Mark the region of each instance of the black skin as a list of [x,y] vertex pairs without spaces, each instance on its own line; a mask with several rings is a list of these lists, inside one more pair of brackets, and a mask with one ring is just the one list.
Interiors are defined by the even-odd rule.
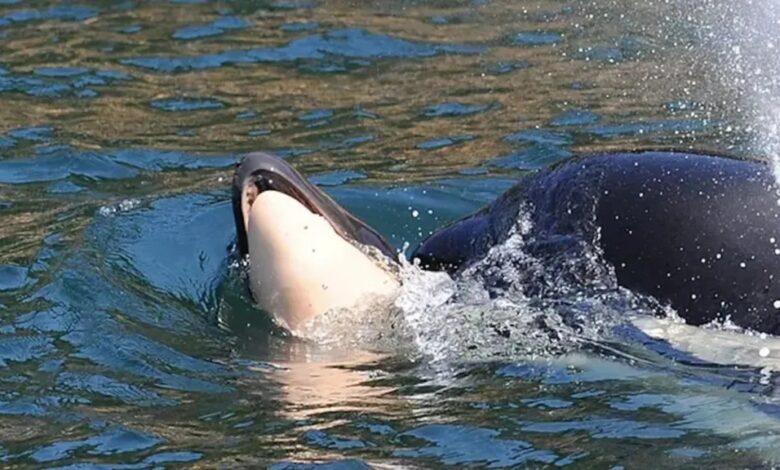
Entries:
[[[598,246],[604,261],[613,267],[619,285],[670,305],[690,324],[698,325],[729,316],[738,326],[780,335],[780,311],[774,305],[780,298],[780,285],[774,275],[780,274],[780,220],[779,191],[769,167],[765,163],[712,156],[665,152],[613,154],[578,158],[528,176],[487,207],[441,229],[420,244],[412,256],[419,259],[424,268],[447,271],[455,275],[484,258],[490,249],[506,240],[522,209],[530,213],[532,242],[523,248],[542,261],[576,257],[578,246]],[[233,206],[237,232],[237,249],[242,256],[248,252],[240,197],[246,189],[280,191],[295,198],[314,212],[325,217],[342,237],[377,248],[394,261],[397,253],[378,233],[338,205],[281,159],[267,154],[249,154],[237,168],[233,183]],[[574,273],[574,278],[585,283],[595,274],[586,270]],[[541,283],[531,279],[526,290],[538,288]]]
[[392,261],[396,261],[396,252],[392,247],[379,233],[344,209],[318,188],[309,182],[285,161],[273,155],[258,152],[246,155],[238,165],[232,182],[232,203],[237,236],[237,249],[240,256],[248,254],[247,238],[242,208],[242,195],[249,187],[258,194],[267,190],[278,191],[292,197],[304,205],[313,213],[323,216],[340,236],[346,239],[355,241],[363,245],[375,247]]
[[740,327],[780,335],[780,309],[775,307],[780,298],[780,256],[774,251],[780,248],[780,190],[767,163],[704,155],[664,152],[612,154],[578,158],[531,175],[483,209],[441,229],[421,243],[412,256],[419,259],[424,268],[458,273],[485,257],[489,249],[505,241],[521,210],[530,212],[534,254],[546,251],[564,250],[580,241],[601,247],[604,261],[613,267],[619,285],[669,305],[689,324],[699,325],[728,317]]

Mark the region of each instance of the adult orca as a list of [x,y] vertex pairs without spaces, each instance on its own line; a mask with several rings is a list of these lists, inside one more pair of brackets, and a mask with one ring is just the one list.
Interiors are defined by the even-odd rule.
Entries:
[[[456,277],[486,257],[492,248],[507,241],[522,216],[530,221],[528,250],[543,261],[546,255],[574,253],[583,246],[593,248],[605,265],[613,270],[618,285],[671,306],[691,326],[727,318],[741,327],[780,335],[780,286],[774,276],[780,273],[780,191],[767,164],[756,161],[678,152],[634,152],[578,157],[527,176],[485,208],[443,227],[422,242],[412,254],[424,269],[445,270]],[[238,167],[233,184],[233,202],[239,255],[250,254],[250,283],[256,300],[294,328],[330,308],[351,306],[369,294],[392,295],[399,285],[388,266],[396,261],[396,252],[378,233],[346,211],[280,159],[266,154],[249,154]],[[588,270],[573,273],[575,278],[587,283]],[[484,282],[507,282],[487,275]],[[323,256],[307,256],[312,249]]]
[[689,325],[701,325],[712,321],[729,319],[738,326],[765,333],[780,334],[780,237],[780,190],[768,165],[762,162],[698,154],[667,152],[637,152],[609,154],[575,158],[527,177],[488,206],[439,230],[420,244],[413,254],[426,269],[445,270],[456,275],[485,256],[491,248],[504,242],[523,211],[530,220],[529,249],[542,259],[546,254],[564,252],[583,243],[595,247],[602,258],[613,269],[618,285],[653,298],[672,307]]

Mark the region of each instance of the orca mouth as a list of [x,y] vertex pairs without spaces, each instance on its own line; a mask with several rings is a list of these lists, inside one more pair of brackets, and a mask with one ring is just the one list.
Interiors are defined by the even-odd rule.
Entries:
[[249,253],[246,230],[245,209],[250,207],[257,195],[265,191],[277,191],[293,198],[314,214],[319,215],[326,219],[336,233],[346,240],[373,247],[377,249],[391,260],[397,262],[395,249],[376,231],[343,208],[320,189],[308,181],[285,161],[275,156],[264,153],[252,153],[245,156],[236,169],[232,186],[232,202],[237,234],[237,248],[242,257]]

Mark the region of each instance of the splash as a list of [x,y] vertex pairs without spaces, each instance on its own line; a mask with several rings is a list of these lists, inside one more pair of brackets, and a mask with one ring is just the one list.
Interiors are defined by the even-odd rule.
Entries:
[[[442,272],[426,271],[400,257],[402,286],[396,298],[369,303],[367,307],[328,312],[317,317],[307,330],[304,336],[321,344],[343,347],[356,347],[396,354],[401,353],[433,363],[498,361],[544,357],[568,352],[611,336],[613,327],[627,309],[639,309],[633,293],[614,288],[614,274],[603,267],[604,263],[595,249],[574,253],[570,251],[556,253],[554,258],[541,258],[530,249],[536,241],[527,211],[522,211],[507,240],[491,249],[485,257],[454,277]],[[589,270],[611,278],[583,285],[579,277],[571,273],[583,270],[583,265],[592,265]]]
[[754,127],[754,138],[757,149],[771,158],[776,181],[780,182],[780,53],[780,3],[776,0],[750,0],[743,2],[729,2],[727,20],[732,23],[725,28],[729,32],[725,43],[726,74],[740,94],[740,101],[745,108]]
[[780,52],[780,3],[776,0],[748,0],[737,2],[718,0],[710,0],[702,2],[677,2],[685,26],[694,28],[702,47],[693,49],[697,55],[694,61],[694,70],[685,82],[688,89],[703,89],[702,93],[725,112],[736,116],[741,130],[748,138],[753,152],[768,157],[772,163],[776,181],[780,182]]
[[125,212],[132,210],[140,206],[141,201],[137,199],[125,199],[113,205],[105,206],[101,207],[98,212],[102,216],[107,217],[112,216],[118,213]]

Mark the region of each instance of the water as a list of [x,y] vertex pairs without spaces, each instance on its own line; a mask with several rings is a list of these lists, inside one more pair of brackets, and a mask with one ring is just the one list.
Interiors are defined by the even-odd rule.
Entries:
[[[0,460],[7,466],[138,468],[178,466],[303,468],[432,467],[764,467],[777,461],[779,424],[771,339],[737,332],[756,351],[730,357],[745,365],[716,365],[639,333],[621,319],[642,311],[642,301],[625,292],[560,290],[544,298],[517,291],[493,300],[474,283],[404,269],[406,285],[394,309],[368,311],[351,331],[330,331],[342,347],[317,346],[290,337],[253,306],[227,249],[234,237],[227,186],[240,153],[264,148],[280,154],[400,247],[412,246],[437,227],[492,200],[524,173],[581,153],[640,147],[708,150],[753,158],[774,159],[777,63],[769,45],[777,30],[775,3],[623,1],[320,2],[298,1],[83,2],[0,1]],[[522,225],[514,252],[522,255]],[[580,253],[584,266],[596,253]],[[609,284],[609,271],[595,277]]]

